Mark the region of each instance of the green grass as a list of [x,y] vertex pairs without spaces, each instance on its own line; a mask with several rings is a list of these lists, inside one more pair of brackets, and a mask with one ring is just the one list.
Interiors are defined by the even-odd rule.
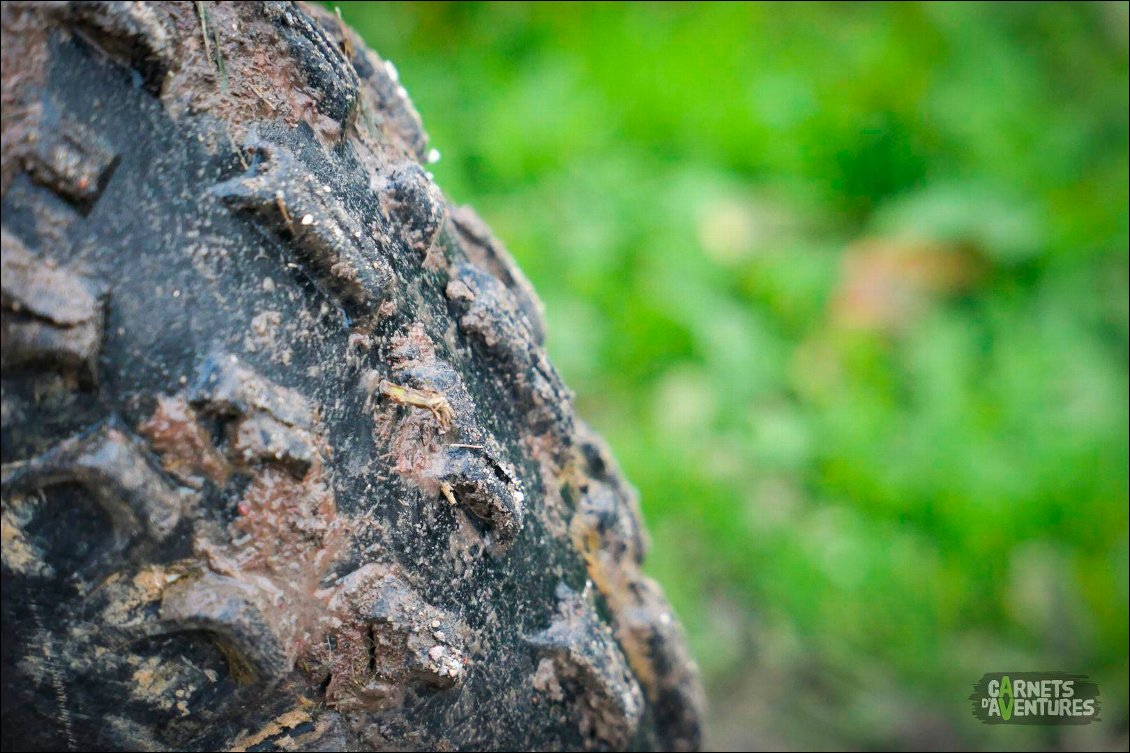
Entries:
[[[578,394],[578,408],[609,440],[641,495],[656,544],[648,564],[682,614],[714,700],[713,745],[892,747],[943,738],[971,748],[1125,746],[1127,718],[1128,299],[1127,4],[863,5],[431,5],[347,3],[343,17],[399,69],[443,158],[433,172],[454,201],[474,204],[517,257],[547,304],[550,354]],[[1081,671],[1101,682],[1104,722],[1082,729],[988,729],[973,720],[966,697],[983,672],[1034,669]]]

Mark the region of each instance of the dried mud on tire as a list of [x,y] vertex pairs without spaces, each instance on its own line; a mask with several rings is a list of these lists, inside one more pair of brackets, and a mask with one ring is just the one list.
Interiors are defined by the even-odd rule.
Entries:
[[470,208],[452,206],[427,173],[428,140],[395,71],[327,11],[289,3],[93,3],[3,5],[2,302],[3,746],[30,750],[697,749],[700,740],[701,690],[675,618],[659,588],[639,570],[647,545],[635,497],[602,442],[575,417],[569,392],[544,354],[541,304],[505,249]]

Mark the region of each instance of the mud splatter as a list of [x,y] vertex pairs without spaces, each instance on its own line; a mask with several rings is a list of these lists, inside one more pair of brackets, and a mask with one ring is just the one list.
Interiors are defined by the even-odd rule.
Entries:
[[231,472],[230,464],[212,444],[211,439],[199,422],[195,412],[183,397],[160,396],[151,417],[138,427],[139,434],[147,438],[153,451],[160,456],[163,469],[187,485],[199,489],[206,478],[219,486],[225,484]]

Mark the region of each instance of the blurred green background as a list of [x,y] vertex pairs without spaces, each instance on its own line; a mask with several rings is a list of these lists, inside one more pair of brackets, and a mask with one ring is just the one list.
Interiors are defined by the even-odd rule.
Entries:
[[[578,411],[607,437],[641,496],[655,544],[647,568],[665,587],[688,631],[711,697],[710,747],[804,747],[1126,748],[1128,676],[1128,101],[1126,4],[858,5],[434,5],[345,3],[343,17],[398,68],[442,157],[433,172],[453,201],[473,204],[517,257],[547,305],[550,354],[577,395]],[[1101,683],[1104,721],[1082,728],[990,728],[973,720],[967,695],[983,672],[1057,669],[1089,674]]]

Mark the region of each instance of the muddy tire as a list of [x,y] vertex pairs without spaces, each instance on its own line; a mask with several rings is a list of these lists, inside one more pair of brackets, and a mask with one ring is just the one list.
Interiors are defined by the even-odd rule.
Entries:
[[647,544],[633,493],[604,447],[574,416],[569,392],[545,357],[541,305],[508,254],[471,209],[451,206],[426,172],[427,139],[394,69],[322,9],[283,3],[95,3],[3,5],[2,451],[3,455],[3,747],[31,750],[120,749],[696,749],[702,697],[678,627],[659,588],[639,571]]

